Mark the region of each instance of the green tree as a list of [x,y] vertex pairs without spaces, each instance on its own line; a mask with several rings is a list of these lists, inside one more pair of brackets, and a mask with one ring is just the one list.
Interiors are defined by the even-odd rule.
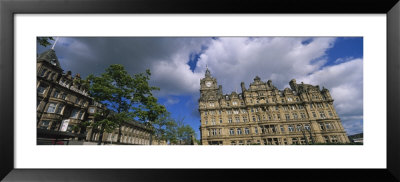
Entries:
[[114,64],[106,68],[105,72],[99,76],[89,75],[86,80],[86,86],[88,87],[89,93],[94,99],[94,100],[102,103],[108,108],[95,116],[97,121],[93,125],[93,129],[99,129],[100,134],[99,141],[102,141],[102,135],[104,131],[109,132],[113,131],[115,128],[119,128],[117,142],[120,142],[121,136],[121,124],[126,121],[136,118],[144,122],[149,121],[150,125],[158,116],[166,111],[165,107],[157,103],[157,99],[153,96],[152,91],[157,90],[159,88],[150,86],[148,83],[151,74],[149,69],[144,73],[135,74],[133,77],[129,75],[123,66],[118,64]]
[[55,40],[51,37],[37,37],[37,42],[41,45],[45,47],[49,46],[50,45],[52,44],[48,41],[53,40]]
[[193,144],[192,138],[195,136],[195,132],[191,126],[184,123],[184,119],[180,119],[176,122],[177,124],[177,132],[176,136],[178,141],[178,144],[183,144],[188,145]]

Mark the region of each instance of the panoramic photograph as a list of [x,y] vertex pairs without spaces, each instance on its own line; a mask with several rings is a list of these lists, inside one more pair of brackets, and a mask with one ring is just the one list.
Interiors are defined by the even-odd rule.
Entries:
[[37,145],[303,145],[363,145],[363,37],[62,37],[37,37],[36,63],[37,113]]

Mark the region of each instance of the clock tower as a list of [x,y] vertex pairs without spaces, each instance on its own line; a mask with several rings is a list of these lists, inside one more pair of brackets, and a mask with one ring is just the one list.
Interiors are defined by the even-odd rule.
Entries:
[[205,77],[199,81],[201,86],[200,89],[200,100],[203,101],[217,100],[220,95],[222,95],[222,86],[218,86],[217,84],[217,80],[213,77],[212,77],[210,72],[207,66],[207,69],[205,73]]

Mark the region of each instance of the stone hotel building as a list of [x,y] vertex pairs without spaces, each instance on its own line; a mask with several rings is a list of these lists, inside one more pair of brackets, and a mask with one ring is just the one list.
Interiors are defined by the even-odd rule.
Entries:
[[[37,60],[37,117],[37,144],[95,144],[98,142],[100,133],[98,128],[93,128],[82,125],[85,120],[91,123],[96,122],[94,114],[100,110],[108,109],[101,104],[93,100],[83,86],[79,84],[80,77],[78,73],[74,78],[69,71],[64,74],[54,50],[51,49],[38,55]],[[119,134],[118,129],[111,133],[103,132],[102,144],[136,144],[147,145],[152,144],[152,136],[153,130],[136,121],[126,121],[121,127],[121,134]]]
[[207,67],[205,77],[200,82],[201,88],[200,88],[199,111],[201,115],[201,124],[200,128],[202,145],[281,145],[304,144],[337,143],[349,143],[348,137],[337,114],[333,105],[333,100],[328,89],[324,88],[320,89],[318,85],[316,86],[302,83],[298,84],[294,78],[289,83],[290,87],[283,90],[279,90],[273,85],[271,79],[264,83],[258,76],[254,78],[254,82],[247,89],[242,81],[241,86],[241,93],[232,92],[231,94],[223,94],[221,85],[218,86],[216,78],[212,77],[210,72]]

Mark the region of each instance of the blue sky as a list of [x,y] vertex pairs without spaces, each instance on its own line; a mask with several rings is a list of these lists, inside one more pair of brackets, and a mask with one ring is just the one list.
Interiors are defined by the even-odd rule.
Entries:
[[[335,100],[334,105],[348,134],[363,133],[363,37],[250,37],[195,37],[189,38],[143,37],[139,38],[131,37],[111,37],[107,38],[85,37],[60,37],[55,49],[61,65],[65,71],[71,70],[73,74],[79,73],[82,77],[86,77],[89,73],[100,74],[111,64],[123,64],[129,73],[137,73],[149,68],[153,74],[149,83],[162,89],[156,93],[161,104],[165,105],[175,119],[184,119],[184,122],[192,126],[198,134],[200,123],[197,103],[199,96],[200,79],[204,77],[204,73],[207,64],[212,75],[217,78],[218,84],[222,85],[224,94],[240,89],[240,82],[244,81],[247,88],[257,74],[263,81],[272,80],[273,84],[281,90],[288,86],[288,82],[294,78],[298,81],[323,86],[329,89]],[[36,52],[40,53],[48,49],[38,45]]]

